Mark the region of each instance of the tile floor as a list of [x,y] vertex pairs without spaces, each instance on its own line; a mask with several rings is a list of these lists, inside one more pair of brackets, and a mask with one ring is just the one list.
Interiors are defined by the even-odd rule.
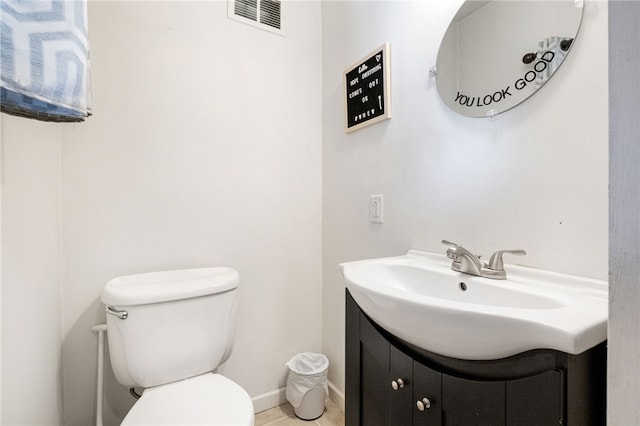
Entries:
[[331,400],[327,400],[325,404],[325,413],[319,418],[312,421],[305,421],[296,417],[293,411],[293,407],[287,403],[256,414],[254,426],[292,426],[296,425],[300,426],[304,425],[311,426],[344,426],[345,422],[344,418],[344,414]]

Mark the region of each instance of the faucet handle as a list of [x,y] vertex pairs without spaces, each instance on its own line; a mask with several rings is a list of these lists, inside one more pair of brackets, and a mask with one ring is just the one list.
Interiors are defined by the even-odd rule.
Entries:
[[501,271],[504,270],[503,258],[503,254],[526,255],[526,251],[522,249],[516,250],[507,250],[495,251],[490,258],[487,268],[493,270],[497,270]]
[[447,245],[451,247],[457,248],[461,247],[461,246],[457,244],[443,239],[441,242],[442,244]]
[[447,257],[455,261],[457,256],[456,257],[455,250],[462,248],[461,246],[457,244],[443,239],[441,243],[450,247],[450,248],[447,249],[446,254]]
[[446,240],[442,240],[441,243],[450,247],[446,252],[447,257],[455,260],[458,256],[459,252],[458,249],[462,250],[466,252],[470,255],[475,256],[483,266],[487,264],[481,259],[482,255],[474,255],[470,252],[460,245]]

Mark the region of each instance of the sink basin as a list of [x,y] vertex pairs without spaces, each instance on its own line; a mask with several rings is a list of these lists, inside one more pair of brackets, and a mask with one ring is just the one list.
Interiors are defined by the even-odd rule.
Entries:
[[578,354],[606,340],[608,311],[608,282],[506,264],[507,280],[487,279],[450,270],[451,262],[445,255],[411,249],[406,255],[401,256],[344,263],[340,265],[349,291],[362,310],[384,329],[407,342],[431,352],[459,359],[474,360],[499,359],[534,349],[553,349],[572,354]]

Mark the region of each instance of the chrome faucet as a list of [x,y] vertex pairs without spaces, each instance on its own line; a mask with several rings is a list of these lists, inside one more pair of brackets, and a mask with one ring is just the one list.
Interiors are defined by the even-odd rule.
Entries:
[[450,246],[446,252],[446,256],[453,261],[451,268],[452,270],[479,276],[483,276],[481,274],[482,269],[486,267],[486,263],[480,259],[480,257],[473,254],[465,248],[455,243],[450,242],[446,240],[442,240],[442,244]]
[[455,243],[450,242],[446,240],[442,240],[442,244],[449,246],[446,252],[447,257],[453,260],[451,267],[452,270],[473,275],[494,279],[506,279],[506,273],[504,269],[503,254],[526,255],[525,250],[500,250],[492,254],[488,263],[480,259],[480,257],[473,254],[465,248]]

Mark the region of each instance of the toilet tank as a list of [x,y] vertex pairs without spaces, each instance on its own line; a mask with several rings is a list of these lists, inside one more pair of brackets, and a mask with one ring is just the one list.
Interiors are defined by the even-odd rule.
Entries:
[[233,346],[236,298],[239,276],[237,272],[230,268],[221,267],[164,271],[119,277],[107,282],[102,293],[102,302],[106,305],[109,352],[113,370],[118,381],[128,387],[150,387],[175,381],[211,371],[226,360]]

